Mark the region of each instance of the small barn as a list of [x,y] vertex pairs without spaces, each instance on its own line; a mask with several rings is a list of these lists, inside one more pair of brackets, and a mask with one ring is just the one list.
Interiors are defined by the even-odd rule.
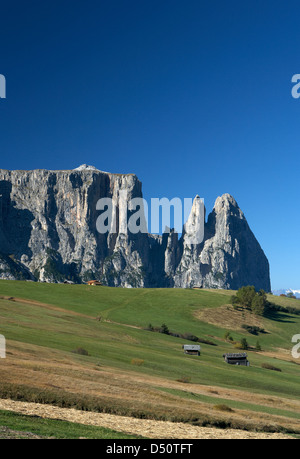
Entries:
[[245,353],[226,353],[228,354],[223,354],[223,359],[224,357],[225,362],[231,365],[237,365],[246,366],[250,366],[250,362],[248,361],[247,354]]
[[87,282],[88,285],[97,286],[101,286],[102,284],[97,280],[91,280]]
[[185,354],[194,355],[200,356],[200,349],[201,351],[200,345],[183,345],[184,352]]

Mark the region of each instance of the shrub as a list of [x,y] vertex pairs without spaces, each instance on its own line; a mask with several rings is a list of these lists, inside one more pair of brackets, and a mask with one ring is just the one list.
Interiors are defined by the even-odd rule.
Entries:
[[272,365],[267,363],[263,363],[261,366],[262,368],[274,371],[281,372],[282,370]]
[[182,338],[182,335],[178,333],[169,332],[169,335],[177,338]]
[[167,326],[166,324],[162,324],[161,327],[154,327],[151,323],[146,327],[143,329],[147,331],[157,332],[169,335],[174,337],[179,338],[190,341],[197,342],[213,346],[217,346],[217,344],[209,340],[201,338],[191,333],[185,332],[186,333],[171,332]]
[[134,365],[140,366],[144,364],[144,360],[142,359],[136,358],[134,358],[131,360],[131,364]]
[[191,341],[198,342],[199,340],[200,339],[196,336],[192,334],[188,333],[184,333],[184,334],[180,336],[181,338]]
[[213,346],[217,346],[217,344],[211,341],[206,339],[198,338],[198,342],[201,343]]
[[85,356],[89,356],[89,355],[88,351],[80,347],[76,348],[75,350],[71,351],[73,353]]
[[248,347],[248,343],[246,339],[247,338],[242,338],[240,342],[241,345],[241,349],[246,350],[247,350],[249,346]]
[[234,347],[237,349],[243,350],[247,350],[249,347],[247,340],[244,338],[242,338],[240,342],[235,343]]
[[229,331],[227,331],[224,336],[224,339],[227,341],[231,341],[232,343],[233,339]]
[[252,326],[244,324],[242,326],[243,330],[244,329],[250,333],[250,334],[257,335],[260,333],[265,333],[265,330],[261,328],[256,326]]
[[228,406],[224,404],[217,404],[219,405],[214,405],[213,409],[214,408],[216,410],[226,412],[234,412],[234,410],[233,410]]
[[166,324],[164,322],[161,326],[160,331],[161,333],[169,335],[170,333],[168,328]]
[[257,351],[261,351],[262,349],[260,344],[258,340],[256,344],[256,349]]
[[183,376],[175,381],[185,383],[190,383],[191,381],[191,377],[185,376]]

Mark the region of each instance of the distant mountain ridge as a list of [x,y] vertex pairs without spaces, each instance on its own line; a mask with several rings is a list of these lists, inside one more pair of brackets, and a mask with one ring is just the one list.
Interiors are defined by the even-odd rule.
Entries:
[[[175,231],[161,235],[141,233],[120,232],[101,234],[96,230],[96,221],[100,214],[96,207],[99,198],[111,198],[116,210],[117,221],[119,221],[119,205],[120,193],[125,190],[128,201],[142,196],[142,184],[134,174],[113,174],[101,171],[92,166],[83,165],[76,169],[60,171],[37,170],[29,171],[16,171],[0,170],[0,279],[24,279],[51,282],[62,282],[67,279],[79,283],[94,279],[100,280],[104,285],[124,287],[169,287],[188,288],[195,287],[237,289],[244,285],[253,285],[258,289],[271,290],[268,260],[250,228],[244,215],[234,198],[228,194],[218,197],[205,225],[203,243],[192,245],[184,230],[180,239]],[[197,195],[187,222],[197,221],[199,200]]]
[[288,295],[290,293],[297,297],[296,298],[300,299],[300,288],[299,290],[287,289],[282,289],[278,290],[273,290],[272,293],[277,296],[283,295],[281,294]]

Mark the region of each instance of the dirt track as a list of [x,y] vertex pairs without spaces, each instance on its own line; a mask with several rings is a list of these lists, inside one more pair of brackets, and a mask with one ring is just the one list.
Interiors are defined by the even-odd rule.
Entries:
[[227,429],[225,430],[193,426],[188,424],[140,419],[100,413],[84,412],[73,409],[62,408],[34,403],[20,402],[9,400],[0,400],[0,409],[12,411],[27,415],[36,415],[45,418],[56,419],[88,425],[100,426],[127,433],[155,439],[257,439],[286,439],[291,437],[281,434],[275,434],[248,432],[240,430]]

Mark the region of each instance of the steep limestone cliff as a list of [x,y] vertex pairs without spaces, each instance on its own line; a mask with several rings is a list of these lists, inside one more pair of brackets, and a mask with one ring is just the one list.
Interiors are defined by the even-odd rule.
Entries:
[[[199,211],[199,201],[197,196],[180,240],[174,231],[161,236],[142,233],[124,232],[121,227],[120,196],[126,191],[126,201],[143,196],[141,183],[134,174],[125,175],[102,172],[91,166],[83,165],[77,169],[66,171],[14,171],[0,170],[0,279],[27,279],[51,282],[63,282],[66,278],[78,283],[97,278],[107,285],[129,287],[192,287],[196,285],[215,288],[235,288],[250,284],[270,292],[269,266],[265,255],[250,229],[244,216],[234,199],[229,194],[218,198],[205,226],[203,243],[191,244],[191,234],[197,230]],[[101,234],[97,230],[96,223],[101,212],[96,208],[99,198],[111,198],[115,207],[114,216],[117,232]]]
[[205,225],[205,234],[203,244],[193,245],[185,242],[185,236],[183,236],[183,254],[174,277],[174,286],[183,287],[196,285],[208,288],[214,288],[237,289],[244,285],[253,285],[258,289],[270,290],[269,263],[264,253],[249,227],[245,217],[234,198],[227,193],[217,199],[213,211],[208,217],[208,221]]

